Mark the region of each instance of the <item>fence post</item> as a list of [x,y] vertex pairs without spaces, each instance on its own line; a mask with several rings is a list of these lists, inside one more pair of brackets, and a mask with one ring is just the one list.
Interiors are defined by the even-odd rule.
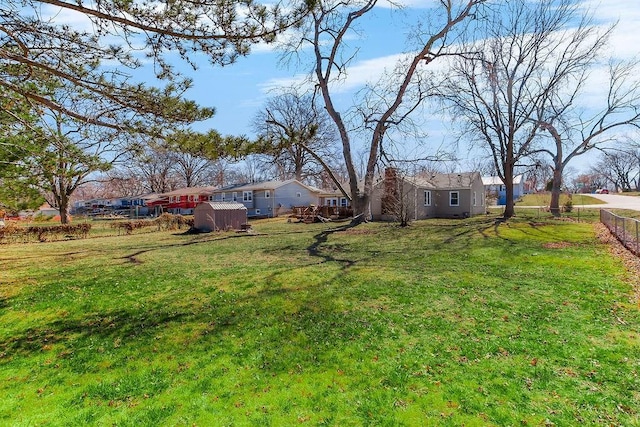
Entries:
[[640,256],[640,244],[639,231],[639,227],[640,221],[636,220],[635,221],[635,225],[636,243],[636,255]]

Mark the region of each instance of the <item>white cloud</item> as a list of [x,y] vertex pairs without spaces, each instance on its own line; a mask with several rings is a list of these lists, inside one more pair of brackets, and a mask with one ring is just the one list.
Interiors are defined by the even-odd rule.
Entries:
[[[357,90],[367,84],[375,82],[386,72],[391,71],[395,66],[404,56],[403,54],[392,55],[369,59],[360,61],[349,67],[345,78],[333,84],[333,89],[334,93],[338,94]],[[297,74],[291,77],[271,79],[260,85],[263,92],[268,92],[280,87],[303,86],[308,78],[308,74]]]
[[613,55],[619,58],[631,58],[638,56],[640,43],[640,33],[637,31],[640,26],[640,8],[637,1],[621,0],[607,0],[606,2],[599,0],[586,0],[581,4],[585,11],[592,13],[597,23],[603,26],[610,25],[617,22],[615,30],[611,37],[610,41],[608,54]]

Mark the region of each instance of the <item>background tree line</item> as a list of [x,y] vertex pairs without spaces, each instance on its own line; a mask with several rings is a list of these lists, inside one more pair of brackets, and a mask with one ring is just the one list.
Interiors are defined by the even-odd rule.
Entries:
[[[575,158],[597,149],[610,151],[616,147],[621,133],[638,127],[640,98],[637,62],[607,57],[606,51],[614,26],[602,28],[580,0],[543,0],[539,1],[445,0],[434,3],[413,16],[404,46],[397,46],[397,62],[359,90],[350,103],[341,98],[339,89],[366,40],[360,25],[376,16],[379,0],[318,0],[292,4],[226,0],[123,2],[80,2],[56,0],[8,0],[0,6],[0,102],[2,204],[16,208],[37,201],[32,195],[47,195],[64,212],[74,192],[82,185],[108,173],[114,183],[138,182],[142,190],[155,191],[181,186],[222,183],[233,174],[222,167],[244,159],[245,179],[295,177],[316,185],[337,187],[351,201],[356,221],[366,220],[372,191],[384,166],[417,170],[442,161],[454,164],[452,151],[435,147],[424,128],[429,118],[448,121],[455,136],[485,154],[507,188],[506,218],[514,214],[512,181],[516,173],[544,169],[552,172],[552,213],[560,215],[558,203],[567,167]],[[293,64],[308,77],[270,99],[251,122],[255,137],[194,130],[191,124],[211,117],[215,110],[184,99],[193,81],[179,72],[167,55],[177,52],[181,60],[196,67],[195,55],[204,55],[213,65],[228,65],[260,41],[278,45],[282,61]],[[143,66],[143,57],[152,60],[157,86],[135,81],[133,72]],[[75,29],[52,18],[58,10],[79,14],[90,26]],[[601,99],[587,99],[587,89],[596,81],[607,89]],[[402,6],[392,12],[404,19]]]

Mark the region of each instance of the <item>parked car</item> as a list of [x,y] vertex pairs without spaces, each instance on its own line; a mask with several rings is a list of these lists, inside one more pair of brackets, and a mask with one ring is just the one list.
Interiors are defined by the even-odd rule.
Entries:
[[609,194],[609,190],[605,188],[601,189],[598,189],[594,192],[597,194]]

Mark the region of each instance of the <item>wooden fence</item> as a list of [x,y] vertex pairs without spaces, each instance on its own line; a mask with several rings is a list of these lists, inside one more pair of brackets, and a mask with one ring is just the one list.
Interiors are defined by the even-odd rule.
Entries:
[[640,220],[616,215],[609,211],[602,209],[600,211],[600,220],[617,238],[624,246],[636,255],[640,257]]

